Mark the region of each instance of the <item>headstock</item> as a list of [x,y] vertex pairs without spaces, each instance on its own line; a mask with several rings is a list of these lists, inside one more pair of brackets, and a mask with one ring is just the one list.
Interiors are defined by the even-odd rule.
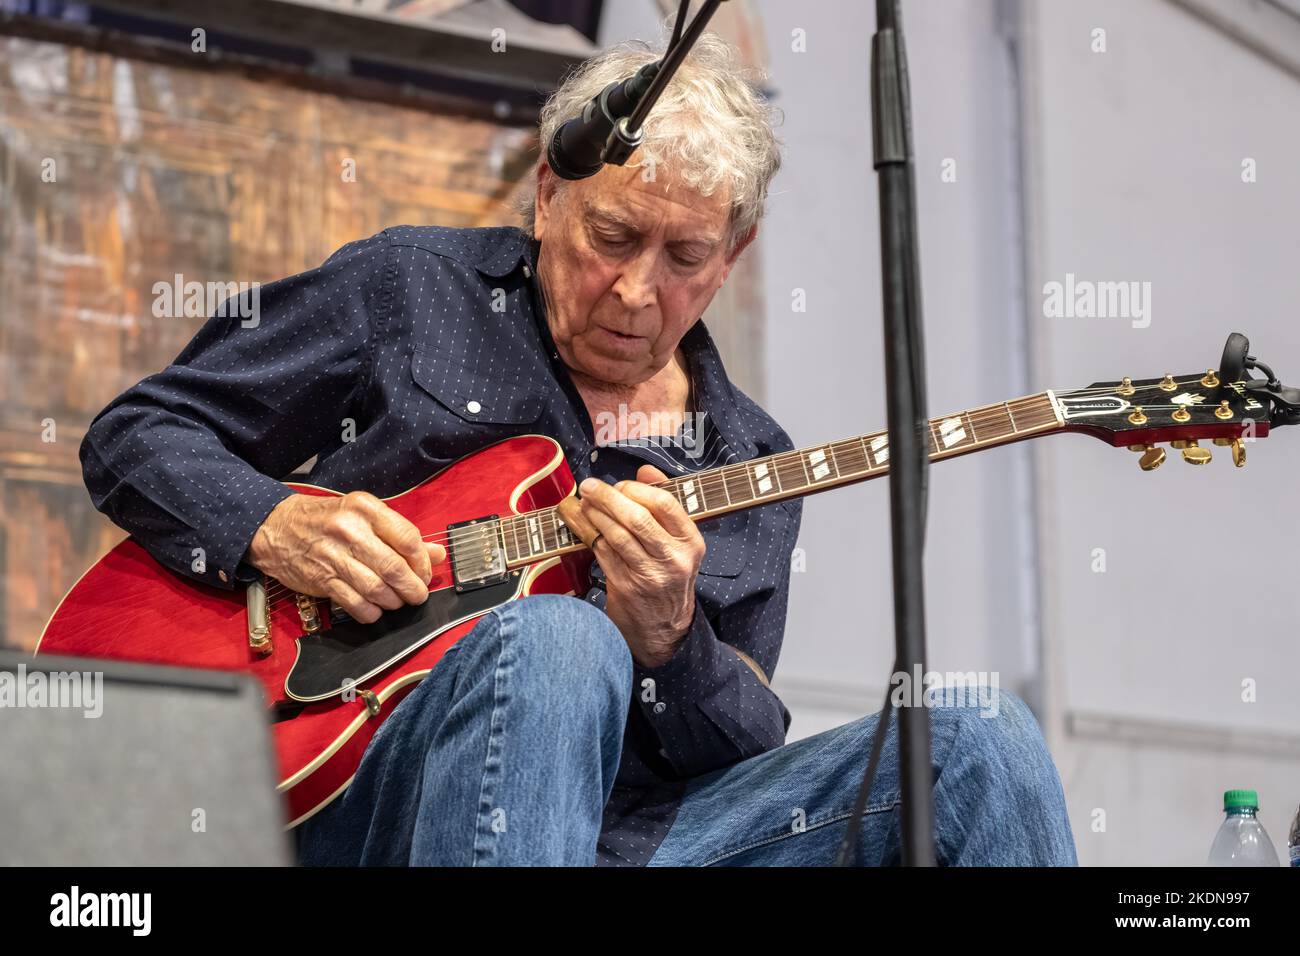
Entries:
[[[1300,419],[1300,391],[1282,386],[1268,367],[1246,354],[1249,346],[1245,337],[1235,332],[1229,339],[1219,370],[1209,369],[1201,373],[1095,383],[1087,388],[1053,395],[1066,430],[1088,433],[1118,447],[1127,447],[1142,454],[1140,466],[1151,471],[1164,462],[1166,454],[1156,443],[1169,442],[1191,464],[1205,464],[1212,458],[1209,448],[1199,446],[1202,441],[1230,447],[1235,465],[1245,465],[1245,443],[1268,436],[1271,425],[1293,424]],[[1245,377],[1246,369],[1259,368],[1269,374],[1267,380]]]

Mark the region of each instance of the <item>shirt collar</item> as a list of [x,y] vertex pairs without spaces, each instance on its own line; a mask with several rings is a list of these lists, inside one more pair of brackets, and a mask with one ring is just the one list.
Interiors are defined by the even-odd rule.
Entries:
[[476,269],[483,274],[496,278],[502,278],[512,273],[522,261],[535,272],[538,242],[517,228],[506,229],[501,239],[489,245],[481,259],[476,264]]

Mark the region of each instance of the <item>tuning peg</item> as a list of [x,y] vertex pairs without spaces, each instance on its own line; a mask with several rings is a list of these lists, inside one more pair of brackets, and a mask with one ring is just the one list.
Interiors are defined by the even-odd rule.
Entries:
[[1236,467],[1244,467],[1246,456],[1244,445],[1240,438],[1215,438],[1213,444],[1225,446],[1230,446],[1233,460]]
[[1188,464],[1201,465],[1208,463],[1212,458],[1212,454],[1209,449],[1200,447],[1196,440],[1181,440],[1170,443],[1175,447],[1181,448],[1183,458]]
[[1159,467],[1166,459],[1166,453],[1164,449],[1151,445],[1131,446],[1134,450],[1143,452],[1139,462],[1140,468],[1144,471],[1152,471]]

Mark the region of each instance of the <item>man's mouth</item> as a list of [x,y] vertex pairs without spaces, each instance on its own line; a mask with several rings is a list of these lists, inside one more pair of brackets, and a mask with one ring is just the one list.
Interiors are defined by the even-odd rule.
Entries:
[[642,338],[643,337],[627,333],[606,327],[600,326],[596,327],[609,334],[623,340],[632,341]]

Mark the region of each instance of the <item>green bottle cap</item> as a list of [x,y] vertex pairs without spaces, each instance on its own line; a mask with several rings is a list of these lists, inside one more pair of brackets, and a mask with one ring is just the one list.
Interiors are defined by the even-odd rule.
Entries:
[[1245,807],[1258,810],[1258,798],[1256,790],[1234,789],[1223,792],[1224,810]]

